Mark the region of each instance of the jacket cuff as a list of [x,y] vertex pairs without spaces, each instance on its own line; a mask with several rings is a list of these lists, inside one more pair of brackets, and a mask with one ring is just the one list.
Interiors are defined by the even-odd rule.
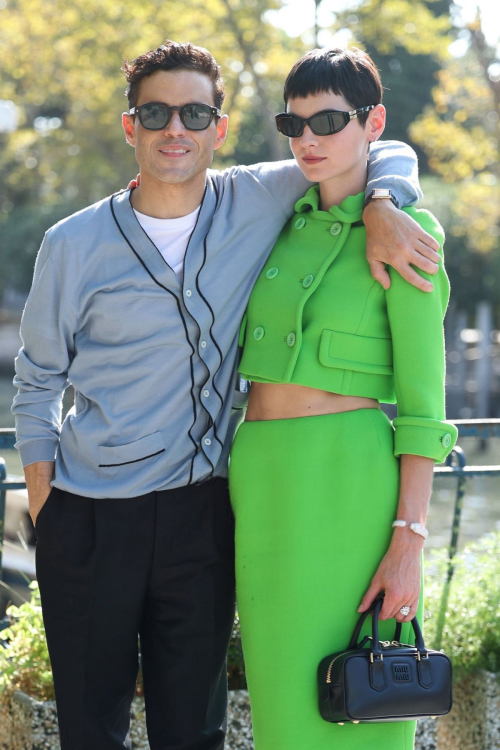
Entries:
[[42,461],[55,461],[59,443],[59,439],[45,438],[39,438],[23,442],[18,442],[15,445],[19,452],[23,468],[31,464]]
[[438,463],[444,461],[455,445],[458,434],[456,426],[449,422],[420,417],[398,417],[393,420],[393,425],[395,429],[394,448],[394,455],[398,456],[404,454],[418,455],[434,459]]

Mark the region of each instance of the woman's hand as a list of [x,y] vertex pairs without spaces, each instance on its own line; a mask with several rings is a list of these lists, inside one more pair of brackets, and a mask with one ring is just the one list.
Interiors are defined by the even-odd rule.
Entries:
[[[400,623],[410,622],[417,612],[421,586],[421,551],[424,540],[407,527],[397,527],[394,531],[390,547],[381,562],[357,611],[362,612],[366,610],[381,591],[385,590],[385,596],[379,619],[384,620],[395,617]],[[404,606],[410,606],[410,611],[407,616],[403,616],[399,609]]]

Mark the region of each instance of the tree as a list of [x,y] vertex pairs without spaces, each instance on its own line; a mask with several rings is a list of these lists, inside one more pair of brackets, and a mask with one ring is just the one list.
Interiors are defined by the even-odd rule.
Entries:
[[500,63],[495,50],[487,45],[478,12],[475,22],[468,26],[469,48],[463,57],[449,59],[438,75],[438,84],[433,92],[433,102],[411,127],[410,133],[428,154],[430,167],[447,182],[458,184],[452,209],[452,233],[464,237],[467,247],[475,253],[488,253],[498,248],[500,232],[500,94]]
[[[420,0],[414,3],[403,0],[363,0],[338,16],[334,27],[348,29],[353,37],[352,43],[362,46],[369,53],[380,70],[384,89],[384,103],[389,111],[384,139],[409,140],[408,129],[413,120],[420,114],[424,105],[431,100],[431,90],[435,82],[435,75],[440,68],[449,42],[448,34],[450,27],[448,0]],[[413,143],[417,150],[422,171],[427,171],[425,152]]]
[[[167,3],[156,0],[119,4],[109,0],[13,0],[0,9],[0,48],[3,54],[0,99],[13,100],[20,112],[19,130],[1,137],[0,168],[0,219],[3,266],[0,281],[0,295],[10,276],[17,283],[29,284],[35,253],[45,230],[53,220],[125,186],[137,170],[132,149],[124,141],[119,114],[127,107],[124,76],[120,71],[121,63],[161,44],[166,37],[210,47],[223,70],[227,91],[225,110],[231,115],[228,141],[217,155],[216,167],[231,164],[242,154],[250,161],[287,155],[286,141],[279,141],[271,119],[278,108],[284,76],[300,52],[300,44],[261,19],[267,9],[280,6],[279,0],[171,0]],[[246,135],[241,149],[237,149],[239,133]]]

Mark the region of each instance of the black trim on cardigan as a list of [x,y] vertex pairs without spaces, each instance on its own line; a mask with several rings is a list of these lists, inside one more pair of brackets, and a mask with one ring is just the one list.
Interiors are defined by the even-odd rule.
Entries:
[[159,455],[165,451],[164,448],[157,452],[141,458],[130,461],[123,462],[114,464],[99,464],[98,467],[114,467],[121,466],[138,462],[140,462],[149,458]]
[[113,203],[114,196],[111,196],[110,203],[110,207],[113,218],[121,234],[131,249],[134,254],[153,281],[161,288],[170,294],[176,301],[179,314],[183,324],[186,340],[191,349],[190,361],[191,383],[191,393],[193,409],[193,422],[188,431],[188,435],[195,449],[195,453],[192,457],[188,485],[192,483],[194,464],[194,460],[198,452],[199,447],[192,434],[192,429],[196,421],[197,416],[196,407],[196,400],[193,392],[195,387],[194,378],[193,358],[195,350],[189,338],[186,321],[182,311],[179,299],[174,292],[159,282],[155,277],[139,255],[122,229],[118,221],[114,210]]
[[[199,277],[207,260],[207,248],[206,244],[209,231],[205,236],[203,244],[203,249],[204,253],[203,258],[203,262],[196,276],[196,286],[199,294],[209,309],[211,314],[212,322],[210,326],[209,333],[210,337],[216,348],[219,355],[219,364],[212,377],[212,382],[213,388],[220,400],[221,404],[221,408],[225,405],[222,397],[215,384],[215,378],[221,367],[222,366],[223,358],[222,352],[213,334],[213,327],[215,323],[215,317],[213,309],[205,296],[202,294],[199,282]],[[219,197],[219,192],[214,181],[210,177],[216,196],[216,203],[218,203]],[[223,445],[222,443],[217,435],[216,426],[214,422],[214,436],[222,449]]]

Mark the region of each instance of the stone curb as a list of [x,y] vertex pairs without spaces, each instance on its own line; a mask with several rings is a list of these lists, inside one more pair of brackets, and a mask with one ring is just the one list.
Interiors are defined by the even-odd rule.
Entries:
[[[449,715],[438,720],[425,719],[418,721],[415,746],[416,750],[500,750],[500,675],[482,671],[457,684],[454,689],[455,708]],[[38,701],[19,691],[13,695],[10,712],[0,704],[0,750],[60,750],[55,701]],[[228,730],[225,750],[254,750],[251,727],[248,691],[238,690],[229,692]],[[132,750],[149,750],[146,731],[144,703],[142,698],[134,698],[131,712],[131,730]]]

